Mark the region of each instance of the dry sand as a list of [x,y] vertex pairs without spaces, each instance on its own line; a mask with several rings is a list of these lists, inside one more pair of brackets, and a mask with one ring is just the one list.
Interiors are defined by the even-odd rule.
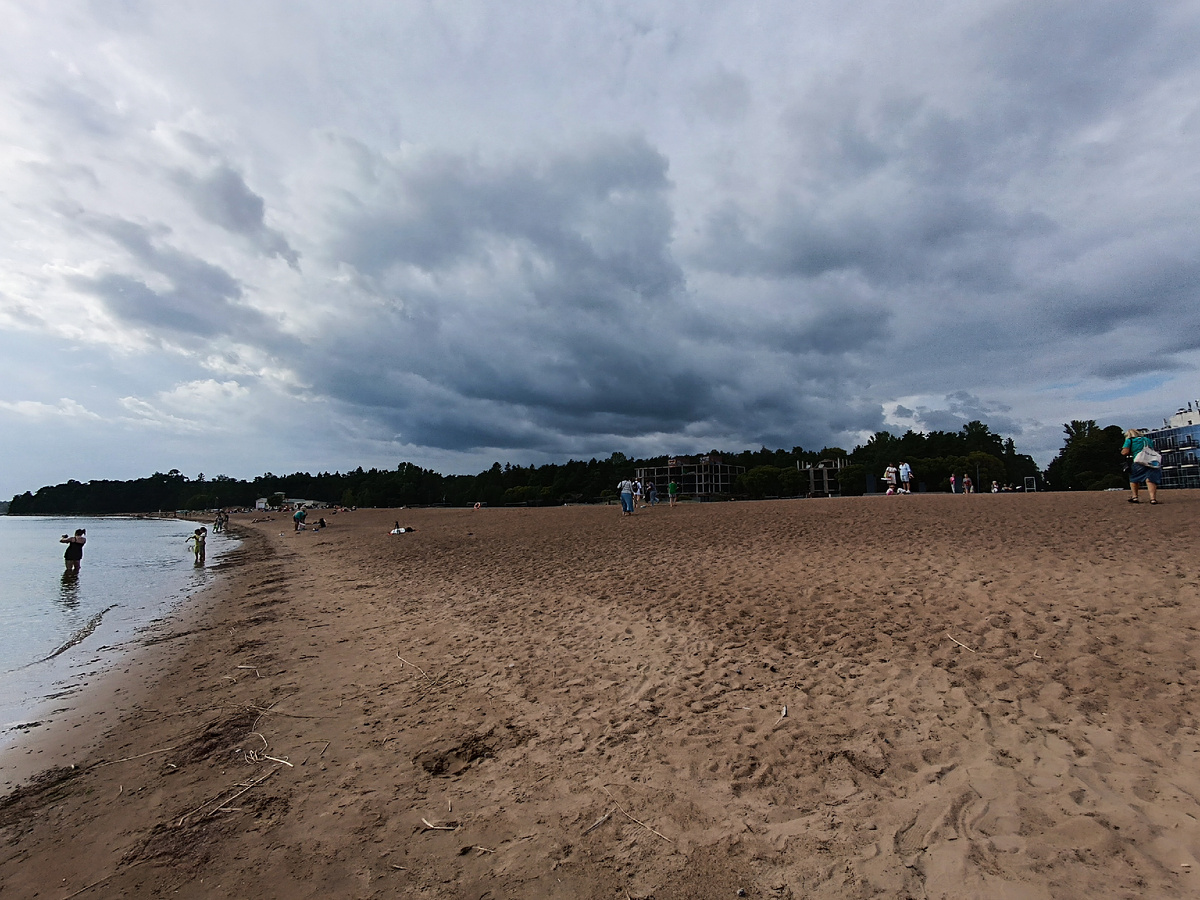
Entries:
[[[58,759],[77,767],[47,771],[0,803],[2,897],[457,898],[995,898],[1187,897],[1200,895],[1200,745],[1196,731],[1198,594],[1195,492],[1165,492],[1163,505],[1127,505],[1122,494],[925,496],[658,507],[623,519],[616,507],[352,512],[331,517],[328,530],[295,534],[285,516],[261,525],[234,522],[249,538],[224,582],[190,617],[166,623],[143,653],[39,750],[7,753],[3,777]],[[394,518],[417,532],[389,536]]]

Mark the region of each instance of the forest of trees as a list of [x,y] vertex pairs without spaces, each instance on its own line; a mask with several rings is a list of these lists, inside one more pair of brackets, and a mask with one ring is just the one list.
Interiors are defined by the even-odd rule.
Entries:
[[[390,507],[443,504],[453,506],[523,504],[537,505],[601,501],[613,498],[618,481],[640,467],[665,466],[667,456],[635,460],[615,452],[606,459],[523,467],[497,463],[476,475],[445,475],[404,461],[393,470],[375,469],[333,473],[276,475],[269,472],[250,481],[223,476],[190,478],[175,469],[130,481],[71,481],[14,496],[8,513],[53,515],[111,514],[253,506],[257,498],[281,496],[349,506]],[[1032,457],[1017,452],[1012,438],[1004,439],[976,420],[956,432],[907,433],[901,436],[881,431],[849,452],[839,448],[746,451],[732,454],[712,451],[730,465],[745,467],[732,496],[753,498],[796,496],[808,487],[797,468],[826,460],[840,460],[844,467],[838,475],[843,495],[864,494],[871,476],[878,482],[887,464],[907,461],[913,469],[915,482],[930,491],[948,491],[950,473],[969,473],[983,491],[993,482],[1020,486],[1028,475],[1038,479],[1039,489],[1101,489],[1122,484],[1119,427],[1098,428],[1094,421],[1069,423],[1064,448],[1042,475]]]
[[1126,459],[1119,454],[1124,442],[1124,433],[1120,426],[1099,427],[1094,420],[1075,420],[1063,426],[1066,439],[1063,448],[1046,469],[1045,476],[1048,485],[1054,490],[1101,490],[1128,486],[1128,477],[1124,469]]
[[842,495],[856,495],[865,493],[870,476],[879,484],[887,465],[907,461],[914,471],[914,485],[924,484],[928,491],[949,492],[949,477],[953,472],[960,478],[968,472],[980,491],[990,489],[991,482],[1021,486],[1027,476],[1037,477],[1039,488],[1042,484],[1039,468],[1031,456],[1018,453],[1011,438],[1005,439],[994,433],[981,421],[971,421],[958,432],[935,431],[927,433],[907,432],[899,437],[883,430],[845,456],[849,465],[838,474]]

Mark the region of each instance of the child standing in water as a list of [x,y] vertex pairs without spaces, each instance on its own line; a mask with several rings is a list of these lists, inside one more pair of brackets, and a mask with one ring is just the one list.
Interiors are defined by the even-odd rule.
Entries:
[[205,545],[207,530],[204,526],[196,529],[193,535],[189,536],[186,542],[190,544],[194,542],[193,550],[195,555],[195,565],[202,565],[205,560]]

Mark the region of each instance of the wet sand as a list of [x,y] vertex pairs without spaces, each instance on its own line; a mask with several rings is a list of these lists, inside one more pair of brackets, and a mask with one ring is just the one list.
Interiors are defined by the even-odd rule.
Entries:
[[[146,649],[35,749],[4,757],[2,782],[46,770],[0,802],[0,897],[580,898],[887,897],[1186,897],[1200,895],[1200,743],[1196,729],[1200,592],[1194,533],[1200,495],[1165,491],[1164,504],[1130,506],[1121,494],[930,496],[687,505],[620,516],[616,507],[352,512],[331,517],[328,530],[295,534],[285,516],[257,525],[234,521],[248,536],[223,584],[190,615],[166,622]],[[395,518],[415,533],[388,535]]]

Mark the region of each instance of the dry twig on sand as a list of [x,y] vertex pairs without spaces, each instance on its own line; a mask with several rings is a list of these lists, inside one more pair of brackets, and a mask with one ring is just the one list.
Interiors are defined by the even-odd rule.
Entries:
[[182,827],[187,819],[216,802],[221,801],[202,818],[208,817],[262,782],[281,768],[280,764],[276,765],[262,775],[251,782],[243,786],[241,790],[229,797],[222,800],[220,795],[207,801],[200,806],[187,813],[178,820],[175,827]]
[[428,674],[422,669],[414,664],[409,662],[399,655],[398,650],[396,653],[396,658],[406,665],[415,668],[423,676],[428,680],[432,680]]
[[453,831],[457,830],[459,826],[459,822],[451,822],[444,825],[436,825],[430,822],[426,818],[421,818],[421,822],[425,825],[425,830]]
[[976,653],[976,651],[970,647],[954,638],[948,631],[947,636],[955,643],[960,646],[972,653]]
[[[303,743],[307,744],[324,743],[324,746],[319,754],[318,759],[322,758],[332,742],[328,740],[319,739],[305,742]],[[301,766],[307,763],[309,756],[308,754],[302,762]]]
[[163,748],[119,759],[95,763],[91,768],[97,768],[118,763],[139,759],[150,755],[172,751],[178,749],[177,745],[171,747]]
[[[114,872],[98,880],[92,882],[80,888],[63,898],[63,900],[71,900],[77,897],[93,888],[103,884],[113,878],[118,873]],[[123,868],[123,871],[127,871],[144,863],[148,860],[140,860]]]
[[643,822],[635,818],[623,809],[605,785],[601,787],[605,792],[614,802],[616,809],[632,821],[647,830],[670,843],[674,843],[673,841]]
[[613,810],[609,810],[599,819],[595,822],[582,833],[584,836],[588,834],[610,819],[613,813]]
[[292,718],[305,719],[327,718],[324,716],[319,716],[296,714],[289,713],[276,710],[273,707],[269,708],[263,708],[253,704],[246,704],[246,708],[265,714],[279,715]]

